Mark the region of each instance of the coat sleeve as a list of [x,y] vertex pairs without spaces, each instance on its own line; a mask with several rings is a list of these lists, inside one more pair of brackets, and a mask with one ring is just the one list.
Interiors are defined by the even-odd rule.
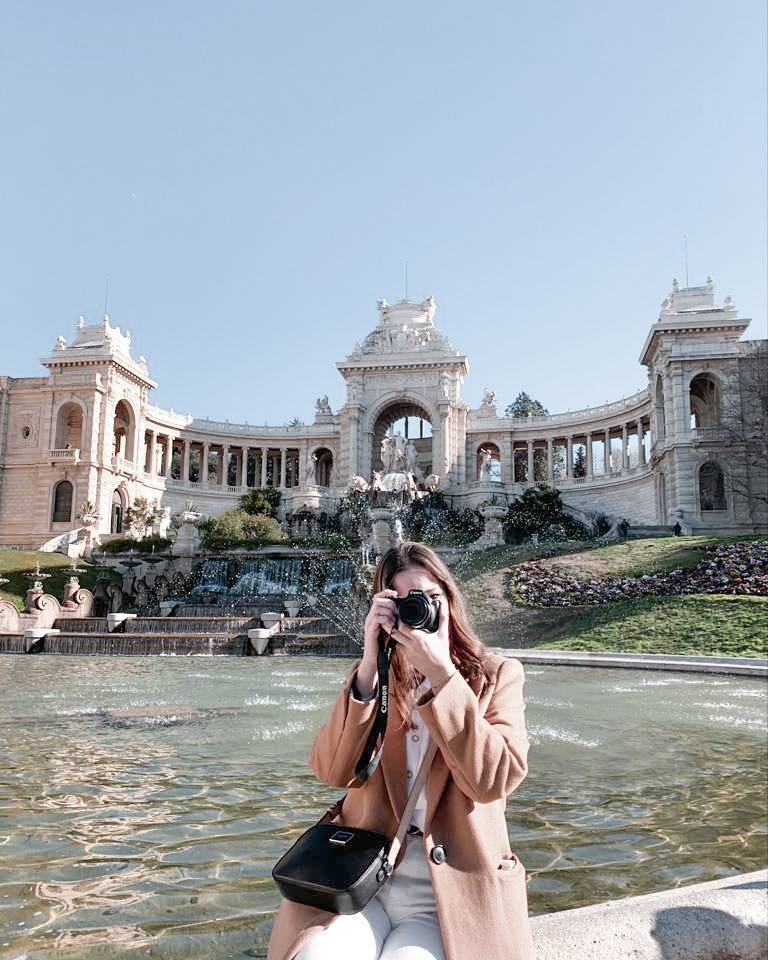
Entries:
[[355,694],[355,685],[360,659],[351,667],[332,706],[329,718],[320,728],[315,735],[310,752],[309,763],[310,768],[317,778],[331,786],[350,788],[361,785],[355,779],[354,770],[373,724],[378,706],[378,700],[374,697],[366,701],[360,700]]
[[524,670],[520,660],[505,658],[498,669],[495,687],[484,716],[481,711],[477,696],[458,671],[435,693],[428,691],[416,705],[432,737],[436,742],[457,785],[472,800],[482,803],[498,800],[513,792],[527,775],[527,759],[529,744],[525,723],[525,703],[523,698]]

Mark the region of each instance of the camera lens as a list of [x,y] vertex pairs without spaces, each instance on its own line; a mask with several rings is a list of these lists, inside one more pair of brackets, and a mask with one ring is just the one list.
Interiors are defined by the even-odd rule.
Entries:
[[409,591],[408,597],[395,599],[400,620],[404,623],[416,629],[421,629],[431,632],[436,632],[439,621],[439,601],[428,598],[424,591]]

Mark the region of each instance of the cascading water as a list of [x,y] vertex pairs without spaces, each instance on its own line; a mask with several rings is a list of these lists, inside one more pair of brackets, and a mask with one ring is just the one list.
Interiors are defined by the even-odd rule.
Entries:
[[228,560],[214,560],[204,560],[200,569],[200,579],[190,592],[190,596],[194,597],[204,593],[224,594],[228,592],[227,580],[228,568]]
[[234,596],[254,596],[276,594],[294,595],[298,593],[302,577],[302,560],[297,558],[258,558],[260,559],[243,561],[239,577],[229,593]]
[[346,558],[333,558],[328,562],[326,575],[322,591],[325,595],[338,594],[336,593],[345,594],[352,588],[352,564],[350,560]]

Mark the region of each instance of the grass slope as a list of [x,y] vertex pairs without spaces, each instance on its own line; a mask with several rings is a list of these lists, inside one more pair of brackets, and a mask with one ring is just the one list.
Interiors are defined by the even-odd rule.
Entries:
[[[487,645],[502,647],[540,647],[602,651],[671,653],[734,656],[766,656],[766,621],[768,598],[709,595],[689,595],[681,597],[651,597],[596,607],[542,608],[514,604],[510,591],[510,576],[516,565],[546,553],[547,547],[509,547],[498,548],[457,563],[455,570],[470,608],[475,628]],[[543,560],[543,564],[584,579],[621,575],[633,576],[697,564],[708,547],[718,543],[757,538],[700,536],[638,539],[610,545],[577,544],[563,545],[556,557]]]
[[[72,561],[60,553],[8,550],[0,550],[0,576],[9,579],[8,584],[0,584],[0,598],[14,602],[19,610],[23,609],[26,590],[32,585],[32,579],[25,576],[26,572],[34,571],[36,564],[39,560],[41,572],[51,574],[50,578],[43,581],[45,592],[62,599],[64,585],[71,574],[70,568]],[[78,559],[78,565],[83,571],[79,576],[79,581],[82,586],[92,590],[99,573],[104,572]],[[118,579],[117,575],[113,573],[113,578]]]

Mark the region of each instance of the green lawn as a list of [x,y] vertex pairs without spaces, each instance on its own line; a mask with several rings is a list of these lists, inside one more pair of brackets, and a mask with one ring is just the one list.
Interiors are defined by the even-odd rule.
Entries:
[[762,657],[768,656],[768,598],[725,595],[689,595],[672,597],[649,597],[594,607],[558,611],[539,623],[539,637],[529,637],[529,645],[572,650]]
[[[32,580],[23,575],[27,572],[34,571],[36,564],[39,560],[41,572],[52,574],[49,579],[44,580],[44,590],[61,600],[65,583],[71,574],[69,567],[73,562],[62,554],[32,551],[0,550],[0,576],[9,580],[7,584],[0,584],[0,598],[14,602],[19,610],[23,609],[26,590],[31,586]],[[101,571],[79,559],[77,565],[84,570],[79,576],[79,584],[92,590],[97,577]],[[112,574],[113,578],[118,579],[117,574]]]

